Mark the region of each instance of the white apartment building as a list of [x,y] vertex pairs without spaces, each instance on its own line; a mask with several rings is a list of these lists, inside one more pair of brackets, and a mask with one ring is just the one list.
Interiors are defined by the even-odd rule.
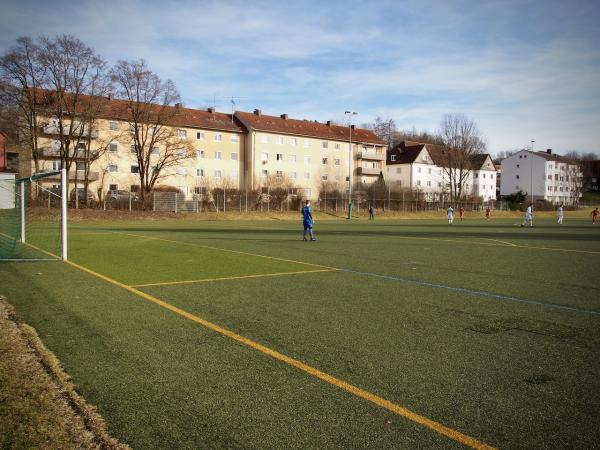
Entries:
[[[386,180],[394,188],[399,188],[422,192],[432,201],[448,190],[446,185],[448,176],[442,165],[439,148],[434,145],[408,141],[403,141],[388,153],[385,176]],[[465,181],[464,190],[466,196],[479,197],[485,201],[494,200],[496,196],[496,172],[490,155],[484,154],[474,157],[472,163],[473,169],[469,173]]]
[[533,152],[528,150],[522,150],[501,161],[502,172],[501,187],[501,195],[509,195],[519,191],[526,192],[530,197],[532,192],[534,200],[545,200],[555,203],[575,204],[581,195],[582,174],[580,167],[576,162],[552,153],[551,149],[544,151]]

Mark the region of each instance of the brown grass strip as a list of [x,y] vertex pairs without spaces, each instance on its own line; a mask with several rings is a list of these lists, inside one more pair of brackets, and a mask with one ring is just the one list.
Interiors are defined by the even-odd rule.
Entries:
[[65,373],[58,360],[43,344],[33,328],[22,322],[15,310],[4,298],[0,297],[0,448],[67,448],[90,449],[128,449],[128,446],[109,436],[105,423],[94,407],[90,405],[77,393],[69,375]]

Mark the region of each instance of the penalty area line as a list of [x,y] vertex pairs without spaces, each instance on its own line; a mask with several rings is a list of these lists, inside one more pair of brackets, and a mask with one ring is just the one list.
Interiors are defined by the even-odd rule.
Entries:
[[496,449],[491,446],[468,435],[464,434],[441,423],[419,414],[324,372],[301,361],[288,356],[200,317],[175,306],[159,298],[143,292],[131,286],[126,285],[115,280],[71,261],[66,260],[65,263],[77,269],[125,290],[161,307],[243,345],[297,369],[340,389],[407,419],[459,443],[475,449]]
[[314,273],[333,272],[338,270],[336,269],[320,269],[316,270],[310,270],[289,272],[285,272],[261,274],[246,275],[204,279],[188,280],[165,282],[151,283],[130,285],[135,288],[140,287],[165,286],[169,285],[190,284],[203,283],[232,280],[249,279],[267,277],[271,277],[306,274]]

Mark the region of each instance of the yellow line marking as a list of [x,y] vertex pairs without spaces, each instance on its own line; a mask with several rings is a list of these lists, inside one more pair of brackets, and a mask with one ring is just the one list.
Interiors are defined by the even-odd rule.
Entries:
[[114,234],[118,234],[146,239],[155,240],[183,245],[227,252],[268,259],[279,261],[292,263],[333,270],[339,270],[338,268],[312,263],[277,257],[258,254],[236,250],[233,250],[224,248],[214,247],[196,243],[162,238],[152,236],[142,235],[132,233],[118,232],[113,232]]
[[64,261],[73,267],[130,292],[164,308],[172,312],[233,340],[311,375],[334,386],[432,430],[453,440],[475,449],[494,449],[494,448],[476,439],[396,404],[308,365],[298,360],[278,352],[200,317],[190,313],[154,296],[145,293],[131,286],[126,285],[99,273],[68,260]]
[[138,287],[161,286],[167,285],[190,284],[210,282],[231,280],[246,279],[266,277],[271,277],[304,274],[312,273],[331,272],[339,270],[337,269],[319,269],[317,270],[312,270],[289,272],[270,273],[239,276],[234,276],[215,278],[205,279],[189,280],[166,282],[152,283],[132,285],[132,287]]

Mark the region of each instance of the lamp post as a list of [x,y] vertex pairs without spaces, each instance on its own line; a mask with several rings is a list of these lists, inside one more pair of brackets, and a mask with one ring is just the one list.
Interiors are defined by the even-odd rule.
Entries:
[[531,191],[531,200],[532,206],[534,201],[533,186],[533,162],[534,150],[534,146],[535,140],[531,140],[531,150],[532,152],[530,164],[530,168],[531,186],[530,185]]
[[348,158],[349,172],[348,181],[349,185],[348,194],[349,195],[348,200],[348,219],[351,219],[352,213],[352,169],[353,171],[352,162],[352,116],[357,114],[357,112],[345,111],[345,115],[347,115],[349,120],[349,151]]

